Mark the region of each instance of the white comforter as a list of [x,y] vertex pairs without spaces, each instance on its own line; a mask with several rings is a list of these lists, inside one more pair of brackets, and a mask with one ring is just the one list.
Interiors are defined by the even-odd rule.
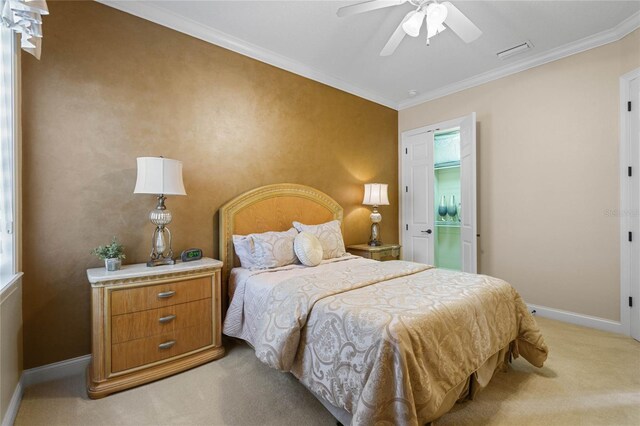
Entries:
[[279,283],[295,278],[326,274],[330,271],[343,271],[357,265],[375,263],[375,261],[352,255],[345,255],[344,257],[336,258],[322,261],[320,265],[312,268],[297,264],[266,270],[259,270],[253,271],[243,268],[236,268],[232,269],[228,287],[231,302],[226,314],[223,331],[226,335],[243,339],[255,347],[255,338],[259,325],[259,320],[268,309],[267,300],[270,293]]
[[520,353],[534,365],[541,366],[547,356],[547,349],[535,323],[517,292],[506,282],[492,277],[434,269],[425,265],[400,261],[378,262],[350,256],[323,263],[315,269],[294,265],[273,270],[252,272],[234,269],[231,282],[233,296],[224,324],[224,333],[247,341],[254,347],[258,358],[271,367],[294,373],[305,386],[330,403],[352,413],[352,424],[421,424],[434,420],[451,400],[450,394],[488,359],[508,347],[515,357]]

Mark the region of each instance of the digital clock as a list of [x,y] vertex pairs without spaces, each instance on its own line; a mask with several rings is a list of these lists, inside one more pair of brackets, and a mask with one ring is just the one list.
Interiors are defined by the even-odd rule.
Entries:
[[203,257],[203,253],[201,249],[197,248],[189,248],[191,249],[184,250],[181,254],[181,258],[182,262],[186,262],[198,260],[202,258]]

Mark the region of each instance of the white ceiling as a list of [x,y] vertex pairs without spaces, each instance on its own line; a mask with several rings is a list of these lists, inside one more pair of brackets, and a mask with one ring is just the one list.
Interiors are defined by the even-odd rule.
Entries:
[[[409,3],[339,19],[335,13],[339,7],[358,2],[328,1],[122,1],[100,0],[106,4],[186,33],[394,108],[402,108],[478,84],[580,51],[619,39],[640,25],[640,1],[451,1],[483,31],[483,36],[467,45],[449,29],[431,39],[431,46],[426,46],[424,32],[417,38],[407,37],[391,57],[380,57],[379,52],[406,13],[413,8]],[[529,51],[502,61],[495,53],[529,40],[535,46]],[[413,99],[408,96],[409,90],[416,90],[419,94]]]

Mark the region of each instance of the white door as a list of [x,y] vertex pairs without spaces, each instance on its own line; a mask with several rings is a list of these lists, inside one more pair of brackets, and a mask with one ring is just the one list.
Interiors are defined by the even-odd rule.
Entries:
[[402,205],[404,219],[402,233],[403,259],[428,264],[434,264],[434,239],[433,176],[433,130],[417,129],[402,133],[402,186],[401,191],[403,200]]
[[476,136],[475,113],[460,118],[404,132],[401,137],[401,179],[402,217],[401,230],[403,250],[403,259],[423,263],[434,264],[434,224],[434,163],[433,154],[434,132],[441,129],[450,129],[458,127],[460,131],[461,157],[460,165],[461,185],[461,267],[464,272],[477,273],[476,178]]
[[477,258],[476,193],[476,115],[473,113],[462,119],[460,126],[460,156],[461,192],[461,212],[460,219],[461,225],[460,229],[461,239],[461,263],[463,272],[477,273]]
[[629,214],[631,221],[629,229],[631,233],[630,244],[630,291],[632,299],[630,301],[630,320],[631,336],[640,341],[640,225],[640,183],[640,77],[631,80],[629,88],[631,111],[626,111],[629,115],[628,127],[629,131],[629,164],[632,168],[629,188],[630,207],[629,212],[622,212],[622,214]]

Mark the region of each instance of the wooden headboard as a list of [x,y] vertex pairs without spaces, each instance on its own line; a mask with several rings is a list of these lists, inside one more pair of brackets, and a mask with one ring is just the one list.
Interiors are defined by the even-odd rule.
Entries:
[[342,222],[343,216],[343,209],[336,201],[326,194],[309,186],[285,183],[264,186],[246,192],[238,196],[221,207],[219,217],[219,253],[220,259],[223,263],[222,276],[223,299],[226,299],[227,283],[230,271],[234,266],[239,266],[239,262],[234,253],[232,238],[233,234],[244,235],[272,231],[285,231],[291,228],[293,220],[308,224],[318,224],[337,219]]

